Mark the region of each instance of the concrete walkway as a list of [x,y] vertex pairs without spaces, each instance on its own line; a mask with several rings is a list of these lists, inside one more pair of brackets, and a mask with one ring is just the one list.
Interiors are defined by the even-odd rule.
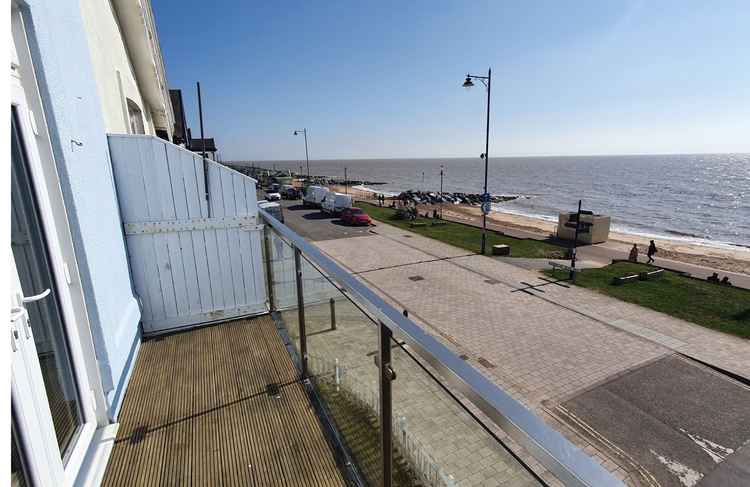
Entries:
[[744,377],[750,377],[750,342],[580,288],[547,284],[534,290],[520,290],[545,282],[538,273],[481,256],[467,255],[465,251],[382,223],[368,236],[316,242],[321,249],[354,272],[396,306],[408,309],[411,317],[467,359],[510,394],[541,416],[586,451],[595,456],[616,475],[633,483],[627,465],[590,443],[560,421],[552,412],[554,406],[602,383],[678,352],[698,359]]

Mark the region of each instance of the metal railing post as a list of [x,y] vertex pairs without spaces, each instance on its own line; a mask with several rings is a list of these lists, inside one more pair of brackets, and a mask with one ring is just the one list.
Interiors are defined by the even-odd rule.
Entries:
[[297,300],[300,342],[300,357],[302,372],[302,378],[308,378],[307,355],[307,350],[305,326],[305,314],[303,288],[301,257],[301,251],[294,245],[294,257],[296,277]]
[[331,330],[336,330],[337,327],[336,318],[335,302],[334,298],[330,298],[330,304],[331,326]]
[[395,374],[391,366],[391,345],[392,331],[380,321],[379,324],[379,377],[381,444],[381,487],[391,487],[392,483],[392,395],[391,381],[395,379]]
[[276,311],[276,306],[273,285],[273,268],[270,238],[271,227],[267,224],[265,224],[263,234],[265,259],[266,275],[267,294],[269,301],[269,311],[272,312]]

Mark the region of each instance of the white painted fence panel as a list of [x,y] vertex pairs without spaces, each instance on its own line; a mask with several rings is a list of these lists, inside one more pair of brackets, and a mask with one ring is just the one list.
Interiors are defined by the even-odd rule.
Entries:
[[213,161],[208,161],[208,201],[206,195],[203,163],[200,156],[155,137],[135,135],[109,135],[109,145],[135,289],[142,303],[144,334],[154,334],[233,317],[264,313],[268,311],[261,238],[262,226],[258,225],[256,181]]

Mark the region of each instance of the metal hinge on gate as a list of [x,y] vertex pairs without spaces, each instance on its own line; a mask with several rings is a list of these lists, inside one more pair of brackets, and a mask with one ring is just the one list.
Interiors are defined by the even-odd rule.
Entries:
[[247,231],[262,229],[262,225],[258,225],[255,217],[251,216],[243,217],[228,217],[206,218],[186,220],[157,221],[153,222],[141,222],[125,223],[124,228],[125,234],[129,236],[132,235],[168,233],[197,230],[222,229],[236,228]]

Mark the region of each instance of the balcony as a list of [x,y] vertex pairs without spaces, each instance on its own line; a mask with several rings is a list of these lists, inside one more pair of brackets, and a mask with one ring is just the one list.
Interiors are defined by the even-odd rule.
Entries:
[[330,486],[344,485],[344,480],[336,464],[335,457],[311,408],[305,390],[270,316],[246,320],[238,320],[146,341],[142,346],[121,415],[118,436],[103,485],[204,485],[293,485]]
[[[271,313],[144,340],[123,405],[120,429],[103,485],[327,485],[521,486],[552,485],[603,486],[623,484],[448,349],[384,301],[344,269],[262,210],[265,273]],[[521,458],[510,451],[505,443],[506,434],[525,450]]]

